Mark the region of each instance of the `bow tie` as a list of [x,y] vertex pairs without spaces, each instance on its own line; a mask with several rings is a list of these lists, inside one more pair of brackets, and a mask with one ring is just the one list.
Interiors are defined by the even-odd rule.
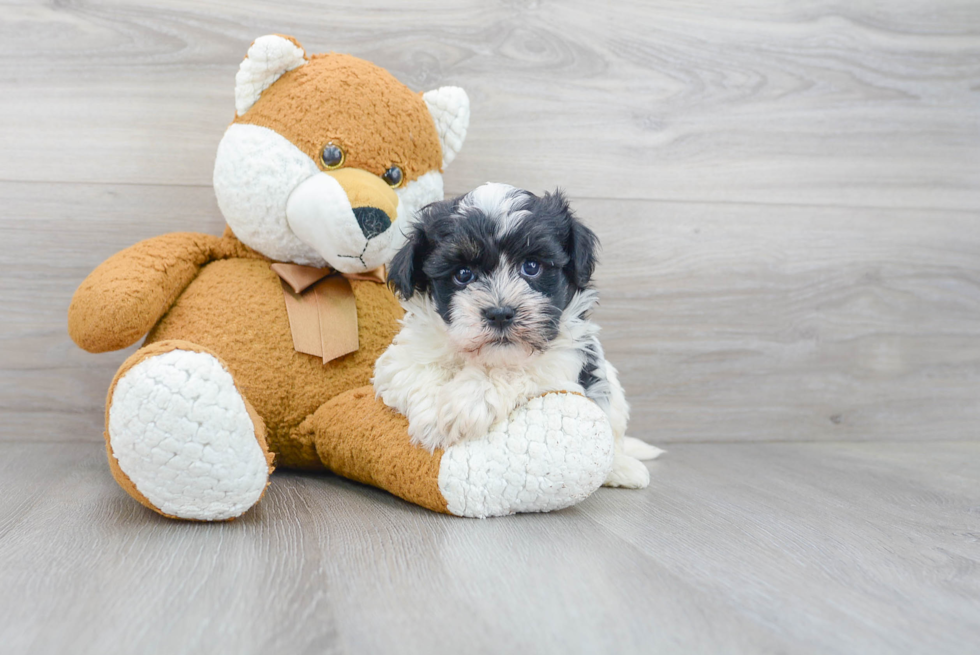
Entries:
[[349,274],[340,272],[330,268],[318,268],[286,263],[273,263],[270,268],[279,276],[282,287],[295,350],[322,358],[324,364],[334,359],[356,351],[359,347],[356,302],[349,280],[369,281],[381,284],[385,284],[385,272],[384,267],[361,273]]

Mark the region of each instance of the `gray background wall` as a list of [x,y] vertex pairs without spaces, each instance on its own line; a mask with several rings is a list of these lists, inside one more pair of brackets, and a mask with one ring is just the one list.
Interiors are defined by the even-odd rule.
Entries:
[[205,3],[170,0],[151,8],[124,3],[0,3],[0,266],[0,403],[2,440],[100,440],[104,390],[126,353],[95,356],[78,351],[65,334],[65,311],[74,287],[104,258],[140,239],[177,229],[219,233],[223,224],[210,188],[213,152],[233,112],[233,76],[250,40],[272,30],[296,36],[310,52],[340,50],[373,60],[418,91],[450,83],[466,87],[473,102],[471,129],[463,153],[446,173],[447,192],[458,193],[491,179],[542,191],[561,185],[603,239],[604,261],[599,273],[604,339],[635,407],[634,433],[659,442],[734,440],[956,440],[977,438],[980,347],[980,39],[975,1],[711,3],[574,2],[427,2],[372,8],[370,3]]

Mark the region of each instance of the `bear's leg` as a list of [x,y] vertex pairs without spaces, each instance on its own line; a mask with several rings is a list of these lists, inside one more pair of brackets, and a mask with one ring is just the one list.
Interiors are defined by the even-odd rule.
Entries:
[[427,509],[462,516],[483,518],[517,513],[550,511],[570,506],[586,498],[602,484],[612,468],[614,449],[611,427],[603,411],[594,402],[576,394],[552,393],[536,398],[519,408],[482,438],[466,440],[432,453],[409,442],[406,419],[376,399],[373,387],[366,386],[338,396],[321,407],[305,424],[312,432],[319,456],[326,467],[343,476],[381,488]]
[[267,485],[273,458],[266,445],[264,423],[244,397],[223,362],[205,348],[183,341],[160,341],[140,349],[121,366],[109,389],[106,412],[106,442],[110,467],[117,482],[139,502],[167,517],[206,521],[235,519],[259,501]]

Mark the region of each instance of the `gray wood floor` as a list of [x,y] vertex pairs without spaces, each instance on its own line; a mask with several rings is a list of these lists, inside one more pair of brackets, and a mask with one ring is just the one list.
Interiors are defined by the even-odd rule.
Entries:
[[971,653],[980,641],[980,569],[976,564],[980,525],[976,490],[980,484],[980,443],[677,444],[663,461],[652,464],[653,486],[642,493],[604,489],[577,507],[551,514],[482,521],[455,519],[410,506],[384,493],[334,477],[281,473],[258,508],[229,525],[168,522],[129,500],[105,474],[103,454],[96,443],[7,444],[0,465],[0,587],[3,591],[0,639],[4,652],[104,652],[297,653],[320,652],[791,653]]
[[[624,1],[224,2],[0,2],[0,571],[0,653],[555,652],[977,653],[980,649],[980,44],[980,5],[974,0],[930,0],[701,3]],[[604,262],[599,272],[605,344],[635,407],[631,433],[668,447],[646,491],[602,490],[580,506],[552,514],[474,522],[438,516],[338,477],[279,473],[260,507],[230,525],[167,522],[134,503],[112,483],[100,448],[104,391],[126,352],[94,356],[76,349],[65,333],[65,312],[74,287],[102,259],[142,238],[174,230],[222,231],[210,183],[214,150],[233,113],[233,76],[250,40],[269,31],[295,35],[311,52],[337,50],[372,59],[418,90],[451,83],[466,87],[474,104],[470,136],[445,180],[453,194],[493,178],[539,191],[561,185],[604,241]]]

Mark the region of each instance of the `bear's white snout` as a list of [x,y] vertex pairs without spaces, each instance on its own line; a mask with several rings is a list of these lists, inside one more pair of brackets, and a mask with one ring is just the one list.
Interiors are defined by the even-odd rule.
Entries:
[[334,269],[347,273],[355,273],[375,269],[389,261],[392,255],[394,230],[392,224],[398,213],[399,197],[379,178],[361,169],[342,169],[326,173],[317,173],[298,185],[289,196],[286,206],[286,216],[289,227],[296,236],[313,249]]
[[443,198],[443,178],[438,170],[429,171],[393,190],[377,175],[352,167],[323,172],[309,156],[273,130],[255,125],[232,124],[219,144],[214,173],[214,188],[219,207],[233,232],[242,242],[273,260],[317,267],[328,265],[345,273],[364,272],[388,263],[405,240],[404,230],[420,207]]

